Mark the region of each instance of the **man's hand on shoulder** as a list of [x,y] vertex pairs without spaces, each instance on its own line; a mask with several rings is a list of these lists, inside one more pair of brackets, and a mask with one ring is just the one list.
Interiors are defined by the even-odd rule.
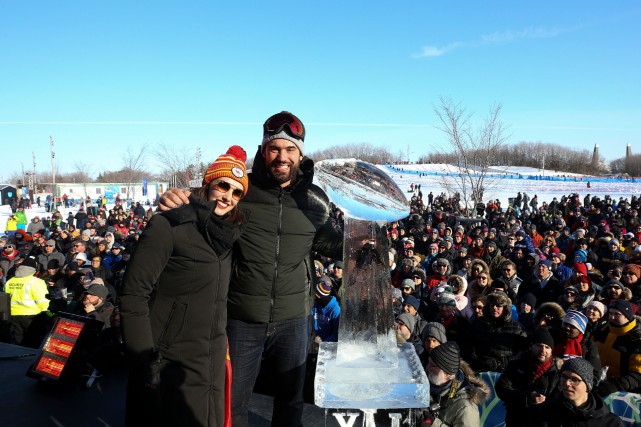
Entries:
[[189,190],[183,190],[176,188],[171,188],[163,194],[159,200],[158,207],[159,211],[163,212],[172,209],[176,208],[185,204],[189,204],[189,200],[188,198],[191,193]]

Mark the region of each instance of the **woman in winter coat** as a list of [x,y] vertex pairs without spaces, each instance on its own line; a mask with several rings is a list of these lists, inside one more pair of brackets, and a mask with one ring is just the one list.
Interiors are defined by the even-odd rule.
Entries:
[[228,285],[232,268],[231,251],[234,242],[240,234],[244,216],[236,204],[248,191],[248,180],[245,167],[246,153],[239,146],[233,146],[211,164],[204,177],[202,187],[192,192],[189,204],[153,217],[141,238],[128,266],[121,295],[121,317],[124,340],[132,365],[128,389],[126,418],[127,425],[184,426],[222,426],[225,418],[225,380],[227,345],[226,331]]

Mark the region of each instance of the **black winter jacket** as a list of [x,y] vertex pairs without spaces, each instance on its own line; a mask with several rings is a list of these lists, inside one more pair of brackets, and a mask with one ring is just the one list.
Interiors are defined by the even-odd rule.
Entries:
[[560,395],[543,403],[541,410],[536,412],[536,417],[541,421],[535,425],[550,427],[623,427],[624,425],[621,419],[617,416],[611,413],[609,409],[601,399],[601,398],[590,393],[588,401],[583,407],[577,408],[572,405]]
[[[227,221],[214,221],[211,216],[216,203],[201,201],[193,196],[189,204],[153,217],[150,221],[129,263],[120,297],[122,330],[126,348],[133,360],[133,367],[128,394],[128,424],[153,425],[214,426],[223,424],[226,344],[227,295],[231,266],[231,248],[234,240],[240,233],[240,228]],[[143,372],[156,357],[159,352],[160,384],[151,397],[144,385]]]
[[342,259],[342,237],[329,223],[329,201],[325,193],[313,183],[313,161],[305,157],[301,162],[298,179],[290,186],[282,188],[268,176],[260,146],[253,164],[248,193],[238,205],[250,212],[243,235],[235,242],[233,254],[234,262],[228,300],[229,318],[249,322],[268,323],[306,317],[310,315],[313,302],[311,288],[315,277],[311,255],[312,250],[336,259]]
[[537,392],[546,396],[546,399],[558,393],[558,370],[555,363],[551,363],[550,369],[534,380],[534,368],[530,351],[524,351],[518,358],[510,361],[496,384],[495,389],[497,396],[504,402],[506,409],[506,426],[514,426],[527,425],[533,414],[540,409],[541,405],[534,404],[531,398],[532,392]]

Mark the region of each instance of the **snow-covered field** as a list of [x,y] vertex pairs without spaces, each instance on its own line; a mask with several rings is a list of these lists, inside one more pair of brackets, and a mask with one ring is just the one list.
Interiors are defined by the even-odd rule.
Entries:
[[[538,195],[539,203],[545,201],[549,202],[555,197],[559,198],[563,195],[572,193],[597,195],[601,197],[608,195],[614,198],[624,197],[629,199],[633,194],[639,196],[641,192],[641,179],[635,182],[608,178],[601,178],[533,168],[495,166],[493,170],[492,178],[487,181],[489,185],[484,194],[484,201],[492,199],[499,199],[504,207],[508,205],[508,198],[515,197],[519,191],[524,192],[531,196]],[[413,195],[409,192],[410,184],[420,184],[425,199],[431,190],[436,195],[446,191],[443,185],[444,180],[453,181],[451,174],[458,173],[455,166],[441,164],[423,164],[419,165],[403,165],[393,168],[382,165],[378,167],[389,174],[409,199]],[[9,205],[1,205],[0,210],[0,231],[3,232],[11,211]],[[43,207],[39,207],[35,206],[25,211],[29,220],[36,215],[42,217],[50,216]],[[65,220],[69,212],[75,214],[78,208],[60,209]],[[533,178],[538,176],[543,178],[538,180]],[[586,188],[589,181],[591,188]]]

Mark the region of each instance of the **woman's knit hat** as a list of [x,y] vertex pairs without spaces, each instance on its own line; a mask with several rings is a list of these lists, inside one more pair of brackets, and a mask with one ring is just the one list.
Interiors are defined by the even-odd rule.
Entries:
[[248,178],[246,170],[245,162],[247,158],[247,154],[240,146],[234,145],[228,149],[226,153],[218,157],[209,167],[206,172],[202,182],[202,187],[206,186],[216,178],[223,177],[229,178],[239,183],[243,189],[243,198],[246,194],[248,189]]

